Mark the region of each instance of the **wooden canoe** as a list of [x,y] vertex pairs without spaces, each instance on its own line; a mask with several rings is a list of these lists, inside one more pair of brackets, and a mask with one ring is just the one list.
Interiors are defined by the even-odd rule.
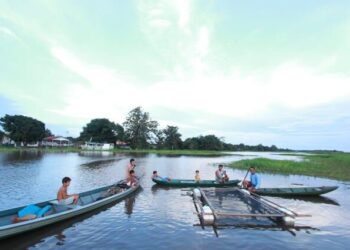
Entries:
[[296,187],[276,188],[262,188],[256,189],[255,193],[259,195],[278,196],[291,196],[289,197],[298,196],[316,196],[321,195],[335,190],[339,187],[337,186],[322,186],[318,187]]
[[223,183],[219,183],[214,180],[204,180],[198,181],[187,179],[171,179],[170,181],[158,179],[153,178],[152,180],[157,184],[162,186],[173,187],[230,187],[237,186],[240,181],[241,180],[231,180],[227,182]]
[[[56,204],[58,200],[51,200],[35,204],[36,206],[43,207],[47,205],[52,205],[51,210],[46,214],[43,217],[17,223],[13,223],[12,220],[17,214],[19,210],[23,209],[26,206],[0,211],[0,239],[6,238],[42,227],[74,217],[88,212],[113,202],[121,200],[125,198],[136,191],[141,186],[137,186],[126,189],[117,188],[115,184],[84,192],[79,194],[79,200],[77,205],[71,205],[65,206]],[[107,193],[110,188],[116,188],[114,194],[109,194]]]

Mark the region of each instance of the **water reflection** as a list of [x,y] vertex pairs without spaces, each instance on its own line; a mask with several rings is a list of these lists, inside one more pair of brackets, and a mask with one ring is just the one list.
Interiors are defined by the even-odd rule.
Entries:
[[115,153],[110,151],[80,151],[79,154],[79,156],[90,157],[110,157],[115,155]]
[[35,162],[39,161],[43,158],[44,154],[42,151],[38,151],[18,150],[20,151],[16,151],[9,153],[0,153],[0,166],[10,165],[13,166],[19,163],[19,164]]
[[108,166],[112,163],[114,163],[122,159],[118,158],[120,159],[116,158],[112,158],[114,159],[98,160],[92,161],[85,163],[81,164],[81,166],[85,167],[98,168]]
[[164,190],[177,189],[181,189],[177,187],[169,188],[171,187],[162,186],[155,184],[151,187],[151,190],[154,195],[155,194],[160,190]]
[[143,191],[143,190],[142,186],[139,190],[137,190],[135,194],[125,199],[124,203],[126,204],[124,206],[125,210],[125,214],[126,214],[130,217],[132,215],[134,206],[135,204],[136,199],[139,194],[139,193]]
[[293,197],[289,198],[292,199],[296,201],[302,201],[314,203],[319,204],[327,204],[331,205],[340,206],[340,205],[336,200],[323,196],[310,197],[306,196],[305,197],[301,196],[297,196],[299,197]]

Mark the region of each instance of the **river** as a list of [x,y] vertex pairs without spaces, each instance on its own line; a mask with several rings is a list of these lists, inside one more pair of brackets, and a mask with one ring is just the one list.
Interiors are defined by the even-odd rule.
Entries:
[[[194,225],[199,223],[191,197],[185,195],[182,189],[165,189],[156,187],[150,179],[153,170],[157,170],[160,175],[176,178],[193,178],[195,169],[200,170],[202,179],[213,179],[217,163],[226,163],[243,159],[256,157],[257,155],[271,158],[300,160],[299,156],[289,156],[266,153],[249,152],[217,157],[143,155],[134,155],[106,153],[48,153],[28,151],[0,153],[0,179],[1,183],[0,202],[0,210],[38,202],[54,198],[64,175],[72,178],[70,192],[79,192],[111,184],[124,177],[127,163],[132,156],[137,161],[137,174],[143,176],[141,182],[142,188],[139,192],[125,200],[82,216],[0,242],[0,249],[23,249],[27,248],[48,249],[216,249],[346,249],[350,243],[350,183],[314,177],[261,174],[262,187],[283,186],[294,183],[299,183],[310,186],[339,185],[337,190],[325,195],[326,198],[300,199],[268,198],[299,213],[313,215],[310,217],[297,219],[297,225],[310,227],[310,229],[294,230],[233,228],[219,229],[216,235],[211,227],[202,228]],[[231,179],[243,179],[246,171],[226,169]]]

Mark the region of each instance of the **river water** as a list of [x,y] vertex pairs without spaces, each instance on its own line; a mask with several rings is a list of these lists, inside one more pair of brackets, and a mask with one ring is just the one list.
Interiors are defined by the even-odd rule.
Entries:
[[[153,170],[158,170],[160,175],[176,178],[193,178],[195,169],[200,170],[202,179],[213,179],[217,163],[225,163],[258,156],[282,159],[300,160],[299,156],[288,156],[269,153],[244,153],[240,155],[213,157],[143,155],[132,155],[105,153],[49,153],[20,151],[0,154],[0,179],[1,183],[0,202],[0,210],[38,202],[54,198],[63,176],[70,176],[72,180],[69,192],[79,192],[114,183],[125,176],[126,166],[131,156],[137,161],[137,174],[144,176],[141,181],[142,189],[136,194],[127,199],[82,216],[0,242],[0,249],[23,249],[27,248],[52,249],[211,249],[346,249],[350,243],[350,183],[311,177],[261,174],[262,187],[283,186],[295,183],[311,186],[330,185],[338,185],[339,189],[324,196],[327,198],[305,199],[268,198],[301,214],[311,214],[313,217],[297,219],[297,225],[311,227],[307,229],[295,230],[229,228],[219,229],[216,235],[211,227],[202,228],[194,225],[199,223],[192,200],[183,190],[158,188],[150,179]],[[231,179],[243,179],[245,171],[226,169]]]

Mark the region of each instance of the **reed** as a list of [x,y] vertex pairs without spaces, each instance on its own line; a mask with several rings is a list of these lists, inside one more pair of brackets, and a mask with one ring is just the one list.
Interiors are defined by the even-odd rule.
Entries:
[[255,166],[258,172],[272,173],[277,174],[287,174],[302,175],[319,177],[323,177],[340,180],[350,181],[350,153],[340,153],[328,153],[311,155],[307,155],[301,156],[303,161],[283,160],[278,160],[263,158],[259,158],[239,161],[230,163],[229,166],[233,168],[240,169],[246,169],[250,166]]

